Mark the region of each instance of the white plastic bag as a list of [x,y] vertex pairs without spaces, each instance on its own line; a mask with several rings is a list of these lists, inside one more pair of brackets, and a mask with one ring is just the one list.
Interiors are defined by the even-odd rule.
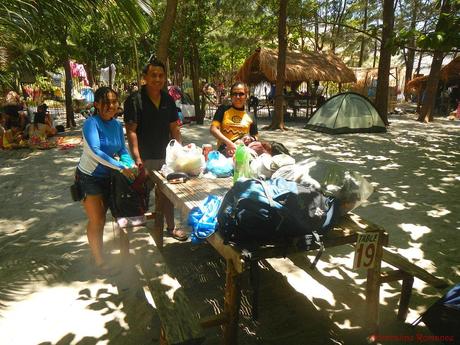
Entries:
[[202,154],[202,150],[192,143],[185,146],[183,146],[174,139],[169,142],[169,143],[166,149],[166,157],[165,162],[168,168],[175,172],[181,172],[186,173],[193,176],[197,176],[201,173],[205,166],[205,160]]

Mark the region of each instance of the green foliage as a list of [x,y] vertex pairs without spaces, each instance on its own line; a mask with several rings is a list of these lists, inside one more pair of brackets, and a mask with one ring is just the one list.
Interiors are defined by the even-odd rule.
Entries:
[[[42,76],[46,70],[56,70],[69,57],[78,61],[94,71],[112,62],[116,64],[119,76],[130,81],[135,80],[134,44],[137,48],[141,67],[156,49],[165,8],[165,0],[54,0],[1,0],[0,5],[0,85],[14,85],[21,71],[26,70]],[[169,63],[171,70],[180,64],[184,73],[189,75],[192,47],[197,46],[201,76],[211,81],[230,80],[246,58],[258,47],[277,48],[278,1],[214,0],[180,0],[175,24],[169,48]],[[371,59],[382,30],[382,2],[375,0],[344,1],[340,0],[289,0],[287,27],[289,49],[304,50],[318,49],[326,51],[331,49],[355,66],[361,57]],[[417,0],[399,1],[395,13],[395,33],[386,47],[394,54],[402,48],[413,46],[417,49],[450,51],[460,47],[460,37],[459,0],[451,0],[452,10],[442,16],[438,27],[439,1]],[[415,12],[417,25],[414,29],[409,25]]]
[[[124,66],[128,65],[131,59],[132,43],[136,39],[135,34],[145,32],[148,27],[146,11],[152,12],[149,1],[139,0],[81,0],[69,1],[57,0],[53,1],[41,0],[3,0],[0,7],[0,45],[7,53],[8,59],[3,67],[2,79],[6,81],[7,76],[16,76],[22,68],[43,76],[45,69],[54,70],[69,58],[77,59],[81,62],[92,62],[98,67],[109,62],[118,62]],[[14,80],[9,80],[7,84],[12,84]],[[141,5],[144,11],[139,10]]]
[[448,52],[455,48],[460,47],[460,16],[459,14],[460,6],[456,4],[454,12],[446,13],[440,15],[439,23],[436,30],[422,34],[418,38],[417,42],[420,47],[424,49],[430,49],[439,51]]

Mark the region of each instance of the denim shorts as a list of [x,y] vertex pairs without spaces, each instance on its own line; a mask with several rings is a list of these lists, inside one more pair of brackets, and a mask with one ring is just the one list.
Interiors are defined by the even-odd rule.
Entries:
[[109,200],[110,192],[110,177],[105,177],[105,178],[88,175],[82,172],[77,168],[76,171],[76,176],[83,198],[82,200],[84,201],[88,195],[102,195],[105,202]]

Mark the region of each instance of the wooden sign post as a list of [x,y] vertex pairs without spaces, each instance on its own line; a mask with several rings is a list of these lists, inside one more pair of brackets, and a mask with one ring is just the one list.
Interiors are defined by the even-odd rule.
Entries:
[[366,233],[359,233],[355,248],[354,260],[353,265],[353,269],[358,269],[363,268],[365,269],[374,268],[376,256],[379,237],[380,232],[368,232]]

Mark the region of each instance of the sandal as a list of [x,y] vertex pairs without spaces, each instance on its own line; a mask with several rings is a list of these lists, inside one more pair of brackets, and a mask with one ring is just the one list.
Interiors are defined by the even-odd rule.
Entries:
[[182,229],[175,228],[173,229],[167,229],[168,234],[175,239],[179,241],[185,241],[188,239],[188,235],[186,231]]

